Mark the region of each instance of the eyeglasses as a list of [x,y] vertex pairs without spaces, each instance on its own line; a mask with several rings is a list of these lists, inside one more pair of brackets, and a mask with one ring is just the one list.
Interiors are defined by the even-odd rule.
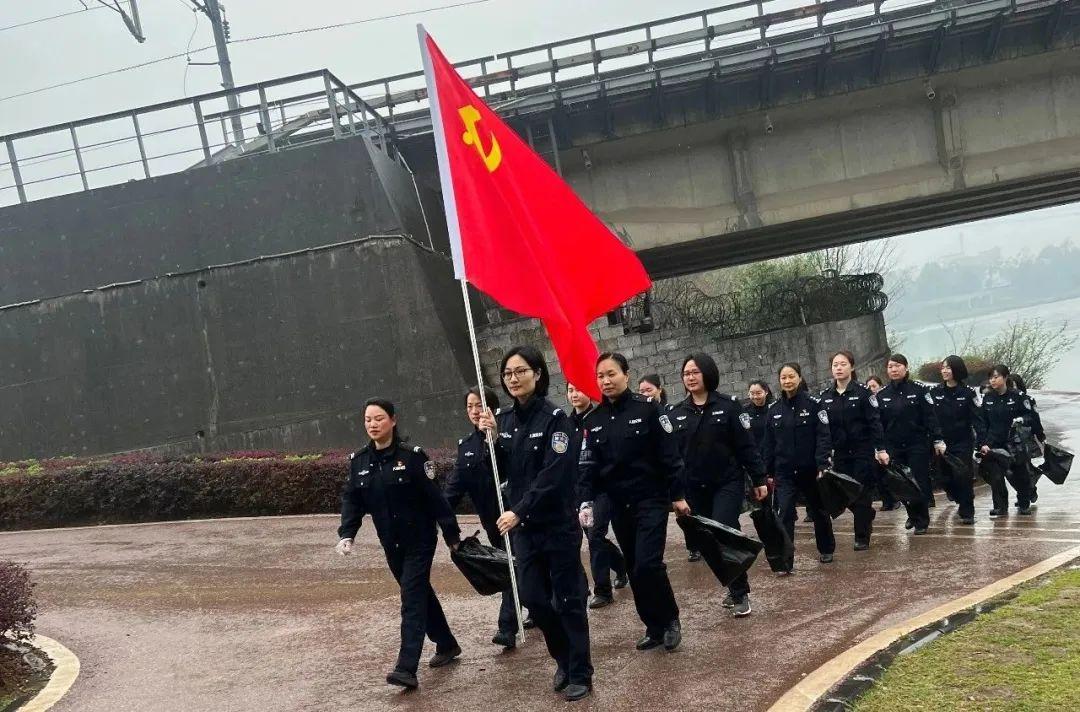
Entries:
[[684,378],[689,377],[700,376],[703,374],[698,370],[690,370],[686,371],[683,371],[682,375]]
[[528,373],[533,371],[535,369],[522,367],[511,370],[505,370],[502,374],[503,380],[508,381],[515,377],[519,379],[523,378]]

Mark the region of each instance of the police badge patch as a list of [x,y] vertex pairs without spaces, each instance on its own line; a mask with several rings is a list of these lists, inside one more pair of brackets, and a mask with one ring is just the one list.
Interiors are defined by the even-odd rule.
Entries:
[[934,400],[930,393],[926,392],[924,395],[925,400],[931,405],[934,405]]
[[673,428],[669,418],[666,414],[659,417],[659,422],[664,431],[669,434],[673,432]]
[[423,465],[425,474],[429,480],[434,480],[436,477],[436,472],[435,465],[434,461],[428,460]]
[[551,447],[555,453],[560,454],[567,452],[569,444],[569,438],[567,434],[562,432],[555,432],[552,437]]
[[749,414],[745,413],[741,413],[739,416],[739,420],[743,428],[747,430],[751,430],[751,420]]
[[874,408],[878,408],[879,404],[876,395],[871,394],[873,395],[870,395],[869,400],[870,405]]
[[823,409],[818,411],[818,418],[823,424],[828,425],[829,421],[827,411]]

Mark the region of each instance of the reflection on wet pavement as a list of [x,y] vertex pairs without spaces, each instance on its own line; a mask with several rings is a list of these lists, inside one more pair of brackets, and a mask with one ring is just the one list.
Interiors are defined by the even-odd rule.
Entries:
[[[432,575],[449,620],[465,652],[459,664],[438,670],[420,668],[421,691],[403,696],[382,682],[395,657],[399,622],[397,592],[368,521],[362,530],[357,554],[346,560],[334,554],[336,515],[178,523],[0,534],[0,557],[28,562],[39,584],[39,632],[62,641],[81,658],[83,673],[56,711],[123,711],[406,710],[547,709],[564,703],[550,692],[551,666],[537,632],[517,652],[503,653],[491,644],[498,601],[474,595],[441,546]],[[1080,543],[1080,477],[1074,473],[1063,487],[1042,480],[1035,516],[989,520],[989,490],[977,488],[977,526],[957,526],[954,506],[939,495],[928,535],[915,538],[903,530],[903,512],[879,513],[871,551],[853,553],[850,513],[836,520],[838,547],[835,564],[817,564],[810,525],[798,525],[796,576],[775,579],[762,559],[751,571],[753,616],[735,621],[719,606],[724,593],[704,564],[687,563],[678,527],[669,527],[668,565],[682,612],[684,645],[676,654],[634,651],[633,644],[641,629],[628,590],[616,592],[617,605],[591,612],[596,695],[574,709],[673,709],[763,710],[801,677],[847,647],[883,629]],[[1059,440],[1074,451],[1080,443],[1080,395],[1038,394],[1045,420],[1070,436]],[[463,530],[475,528],[474,518],[463,518]]]

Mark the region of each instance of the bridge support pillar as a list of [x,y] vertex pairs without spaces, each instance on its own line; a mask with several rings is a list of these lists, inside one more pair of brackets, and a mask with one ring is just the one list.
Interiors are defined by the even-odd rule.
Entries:
[[745,129],[729,132],[727,143],[732,173],[732,183],[735,203],[739,211],[739,229],[759,227],[763,225],[758,209],[756,197],[753,186],[751,168],[751,159],[748,147],[747,133]]
[[938,155],[942,167],[949,173],[955,189],[965,188],[964,166],[965,156],[960,114],[955,89],[939,91],[933,103]]

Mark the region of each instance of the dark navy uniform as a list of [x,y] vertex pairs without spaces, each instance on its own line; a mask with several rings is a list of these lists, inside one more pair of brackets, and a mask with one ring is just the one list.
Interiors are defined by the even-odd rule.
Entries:
[[835,384],[821,393],[820,399],[827,412],[833,452],[833,466],[839,472],[850,475],[859,481],[863,486],[860,496],[848,506],[854,517],[854,532],[856,544],[869,544],[872,532],[872,524],[876,514],[872,504],[872,488],[875,478],[875,452],[885,450],[884,434],[878,412],[878,401],[866,387],[852,380],[841,394]]
[[496,449],[500,470],[507,478],[506,506],[520,518],[520,524],[512,530],[514,554],[518,565],[521,598],[544,637],[550,655],[567,675],[570,684],[591,686],[593,673],[586,608],[587,584],[580,557],[582,533],[578,522],[575,486],[580,443],[572,419],[546,399],[534,396],[523,405],[519,403],[500,409],[496,415],[498,430]]
[[[832,555],[835,551],[835,540],[832,529],[832,519],[823,507],[816,481],[820,471],[828,468],[831,448],[828,413],[821,401],[800,389],[791,399],[784,393],[769,406],[764,442],[764,465],[767,473],[774,475],[780,518],[793,542],[796,513],[796,500],[801,493],[813,518],[817,550],[824,555]],[[794,564],[793,559],[789,563],[789,570]]]
[[605,399],[585,420],[585,441],[581,454],[580,500],[591,503],[599,493],[610,496],[614,512],[612,523],[617,540],[625,557],[637,610],[650,638],[660,638],[669,627],[678,623],[679,612],[663,560],[669,511],[672,502],[684,499],[681,471],[682,464],[677,441],[670,436],[673,429],[669,415],[647,397],[626,391],[613,400]]
[[759,451],[763,456],[763,446],[767,421],[767,413],[770,403],[769,401],[760,406],[755,405],[750,401],[744,402],[744,409],[750,419],[750,430]]
[[[751,432],[751,419],[736,398],[713,391],[707,394],[706,402],[699,407],[690,395],[669,414],[674,432],[680,444],[684,462],[683,474],[687,501],[693,512],[740,530],[739,520],[746,497],[746,475],[750,477],[753,486],[765,486],[765,476],[759,451]],[[728,587],[733,600],[742,600],[750,591],[747,575],[743,574]]]
[[[625,560],[619,547],[607,537],[611,522],[613,512],[610,498],[604,493],[595,497],[593,501],[593,526],[586,531],[586,537],[589,545],[590,565],[593,583],[593,594],[599,597],[613,598],[611,575],[613,570],[617,578],[625,579],[627,575]],[[591,404],[589,409],[581,413],[576,412],[571,415],[580,438],[584,436],[584,418],[596,408]]]
[[338,530],[339,538],[354,539],[365,514],[370,514],[390,568],[400,587],[401,607],[401,640],[399,654],[395,669],[416,675],[425,634],[436,644],[437,652],[447,652],[458,647],[430,581],[430,572],[436,545],[436,522],[442,531],[446,543],[451,546],[459,542],[460,532],[455,516],[436,482],[433,464],[420,447],[407,447],[396,439],[386,449],[376,450],[373,444],[350,456],[349,478],[342,494],[341,524]]
[[[475,428],[469,436],[458,441],[457,456],[455,467],[446,480],[444,494],[453,510],[466,495],[470,498],[491,545],[500,549],[506,548],[503,537],[498,531],[497,520],[501,514],[499,507],[489,450],[484,433]],[[517,624],[512,590],[503,592],[498,621],[498,631],[514,641],[517,631]]]
[[[1041,441],[1046,441],[1040,417],[1033,400],[1028,396],[1010,388],[1003,395],[991,390],[984,395],[979,419],[976,423],[978,446],[1009,449],[1014,456],[1007,479],[1016,491],[1018,507],[1023,511],[1030,507],[1032,481],[1029,455],[1020,448],[1010,447],[1013,422],[1019,419],[1023,425],[1031,429],[1033,435]],[[992,487],[993,509],[1003,514],[1008,511],[1008,493],[1004,482],[1000,480]]]
[[908,465],[919,485],[922,496],[918,501],[905,502],[910,523],[921,534],[929,524],[929,503],[932,496],[932,485],[929,474],[932,444],[943,442],[933,398],[927,386],[905,378],[900,381],[892,381],[876,394],[887,446],[891,462]]
[[962,518],[974,518],[974,507],[973,474],[971,466],[976,425],[980,418],[981,397],[975,389],[963,384],[952,387],[943,384],[939,384],[930,389],[937,411],[942,434],[947,450],[964,464],[965,470],[959,481],[946,482],[946,492],[958,503],[958,516]]

